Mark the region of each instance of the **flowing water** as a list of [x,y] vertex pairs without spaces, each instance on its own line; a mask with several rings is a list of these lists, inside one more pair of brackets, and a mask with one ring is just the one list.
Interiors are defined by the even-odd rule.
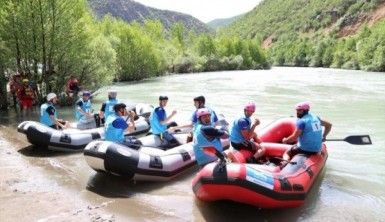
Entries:
[[[242,105],[248,101],[255,101],[257,105],[256,115],[261,121],[261,127],[280,117],[295,115],[293,104],[305,100],[310,101],[312,106],[311,111],[334,125],[328,138],[343,138],[349,135],[369,134],[373,142],[372,146],[357,146],[342,142],[328,142],[329,156],[325,169],[316,182],[302,207],[292,209],[262,210],[245,205],[228,202],[204,203],[195,199],[191,186],[191,181],[196,171],[194,168],[172,181],[164,183],[134,183],[121,178],[98,174],[89,168],[81,154],[39,153],[26,146],[25,138],[20,134],[14,133],[16,125],[22,119],[11,111],[1,114],[1,122],[4,126],[0,131],[18,152],[22,158],[21,163],[38,169],[41,179],[37,178],[35,186],[46,192],[65,192],[91,205],[102,205],[107,213],[113,215],[112,220],[121,221],[317,221],[385,221],[385,74],[356,71],[325,69],[276,67],[270,70],[221,72],[175,75],[157,78],[134,83],[122,83],[111,87],[117,89],[119,98],[133,103],[140,102],[157,105],[158,95],[167,95],[169,99],[167,110],[177,109],[176,121],[182,123],[188,120],[193,110],[193,97],[203,94],[206,98],[207,105],[225,116],[229,122],[242,114]],[[95,109],[99,109],[100,105],[106,96],[105,90],[94,98]],[[59,111],[67,118],[71,118],[72,109],[64,108]],[[47,217],[51,214],[43,214],[32,218],[37,219]],[[39,182],[50,184],[43,187]]]

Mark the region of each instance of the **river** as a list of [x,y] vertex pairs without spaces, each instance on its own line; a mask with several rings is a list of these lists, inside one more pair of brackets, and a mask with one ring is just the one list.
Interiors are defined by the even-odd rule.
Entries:
[[[329,156],[324,171],[316,182],[302,207],[292,209],[264,210],[230,202],[204,203],[196,200],[191,188],[191,181],[197,169],[193,169],[173,181],[162,183],[134,183],[121,178],[98,174],[89,168],[85,162],[82,154],[68,154],[49,152],[37,152],[32,149],[22,134],[16,133],[16,126],[23,118],[11,110],[7,113],[1,113],[0,144],[0,173],[2,174],[0,196],[0,210],[2,221],[26,220],[55,221],[77,221],[81,220],[106,221],[312,221],[385,221],[385,74],[358,71],[327,69],[274,67],[270,70],[217,72],[165,76],[135,83],[121,83],[110,87],[118,90],[118,97],[126,101],[156,104],[159,95],[167,95],[169,99],[167,110],[177,109],[176,121],[181,123],[188,120],[193,110],[193,97],[203,94],[206,98],[207,105],[231,121],[242,113],[242,105],[248,101],[254,101],[257,105],[256,115],[261,121],[260,128],[280,117],[295,116],[294,104],[304,100],[310,101],[312,106],[311,111],[334,124],[328,138],[343,138],[349,135],[369,134],[374,142],[369,146],[357,146],[342,142],[328,142]],[[103,91],[94,98],[95,109],[99,109],[100,105],[107,96]],[[71,109],[65,107],[59,111],[67,118],[72,118]],[[27,119],[37,119],[37,110],[34,115]],[[28,217],[22,213],[29,213]]]

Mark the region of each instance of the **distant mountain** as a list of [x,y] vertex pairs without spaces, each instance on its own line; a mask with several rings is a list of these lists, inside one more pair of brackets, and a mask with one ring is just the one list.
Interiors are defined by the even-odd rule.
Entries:
[[131,0],[88,0],[90,7],[99,19],[108,14],[114,17],[123,19],[128,22],[132,22],[136,21],[142,24],[145,20],[152,19],[159,20],[163,24],[166,29],[170,29],[173,23],[180,22],[185,26],[187,30],[192,30],[198,33],[203,33],[212,31],[208,26],[199,20],[190,15],[185,14],[177,12],[165,10],[161,10],[149,7]]
[[242,17],[243,14],[240,15],[228,18],[216,19],[211,21],[207,23],[206,24],[210,27],[214,29],[222,28],[223,27],[231,24],[236,20],[241,17]]

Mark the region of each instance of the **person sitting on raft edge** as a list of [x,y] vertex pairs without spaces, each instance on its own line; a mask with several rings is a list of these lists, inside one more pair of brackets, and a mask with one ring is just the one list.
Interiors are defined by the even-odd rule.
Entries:
[[169,133],[167,129],[170,121],[172,117],[176,114],[176,110],[171,111],[173,112],[168,117],[164,108],[167,105],[168,101],[168,97],[166,96],[159,96],[159,106],[154,109],[151,113],[150,117],[149,117],[151,129],[152,133],[160,138],[161,142],[161,147],[166,149],[175,147],[179,145],[181,145],[180,144],[173,135]]
[[[283,143],[288,144],[294,143],[298,140],[297,144],[293,146],[284,153],[283,158],[285,161],[289,161],[293,156],[299,153],[307,154],[309,155],[313,154],[317,154],[321,151],[322,147],[322,142],[325,141],[327,136],[331,130],[332,124],[326,120],[322,120],[317,116],[310,112],[310,106],[309,102],[302,102],[295,105],[295,108],[297,116],[296,128],[292,135],[282,140]],[[322,134],[322,126],[325,128]]]
[[[113,106],[113,108],[115,112],[111,115],[108,116],[105,123],[105,140],[120,143],[127,146],[131,146],[132,142],[129,137],[125,138],[125,133],[131,133],[135,131],[135,121],[134,123],[135,113],[133,112],[128,112],[126,109],[126,105],[123,103],[119,103]],[[123,119],[123,116],[128,116],[127,120]],[[129,121],[128,123],[126,122]]]
[[58,101],[57,96],[55,93],[49,93],[46,97],[47,102],[41,105],[40,110],[40,122],[43,124],[55,129],[65,129],[69,127],[69,122],[57,118],[57,112],[55,107],[53,106],[58,103],[56,102]]
[[225,130],[217,129],[212,125],[211,120],[211,112],[206,108],[202,108],[197,110],[196,115],[197,115],[198,123],[194,129],[194,133],[193,148],[195,154],[196,160],[200,168],[203,168],[205,165],[218,159],[216,156],[211,156],[205,153],[204,153],[203,149],[210,147],[214,147],[218,152],[222,153],[223,149],[220,139],[221,138],[225,139],[229,137],[228,133]]

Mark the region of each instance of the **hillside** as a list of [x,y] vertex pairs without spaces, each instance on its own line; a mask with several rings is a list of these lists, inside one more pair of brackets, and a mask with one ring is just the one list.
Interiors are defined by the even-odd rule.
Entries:
[[314,0],[265,0],[259,4],[256,8],[226,28],[224,32],[243,37],[258,37],[264,40],[275,41],[283,35],[294,33],[311,36],[321,33],[328,33],[332,32],[337,33],[340,37],[355,34],[360,27],[368,22],[371,25],[377,21],[385,17],[385,13],[381,13],[384,6],[384,0]]
[[214,29],[222,28],[231,24],[236,20],[241,17],[244,16],[242,15],[244,14],[228,18],[215,19],[207,23],[206,24],[210,27]]
[[262,46],[267,51],[270,63],[274,65],[326,67],[353,69],[360,69],[372,71],[385,71],[385,0],[265,0],[250,12],[227,27],[219,30],[221,34],[227,36],[237,36],[243,39],[252,38],[259,40]]
[[208,26],[199,20],[189,15],[177,12],[165,10],[161,10],[149,7],[131,0],[88,0],[90,6],[92,10],[98,18],[100,18],[108,14],[114,17],[123,19],[128,22],[136,21],[142,23],[146,20],[150,19],[159,20],[163,24],[166,29],[170,29],[173,23],[180,22],[185,26],[187,30],[192,30],[198,33],[204,33],[212,31]]

